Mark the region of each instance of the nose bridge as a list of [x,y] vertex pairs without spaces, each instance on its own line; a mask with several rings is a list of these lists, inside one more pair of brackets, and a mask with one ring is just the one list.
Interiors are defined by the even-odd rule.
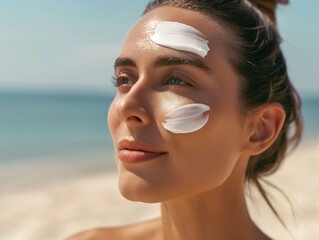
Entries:
[[128,92],[124,94],[117,100],[116,105],[116,109],[119,116],[122,120],[128,124],[145,124],[149,123],[150,119],[149,114],[149,104],[147,100],[148,93],[147,88],[147,84],[143,83],[141,78],[134,84]]

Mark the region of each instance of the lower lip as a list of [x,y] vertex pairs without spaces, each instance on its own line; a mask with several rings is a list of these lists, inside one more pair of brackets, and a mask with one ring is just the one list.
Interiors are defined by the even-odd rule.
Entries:
[[119,151],[119,158],[122,162],[127,163],[136,163],[148,161],[153,160],[164,155],[166,153],[159,153],[142,151],[130,150],[125,149]]

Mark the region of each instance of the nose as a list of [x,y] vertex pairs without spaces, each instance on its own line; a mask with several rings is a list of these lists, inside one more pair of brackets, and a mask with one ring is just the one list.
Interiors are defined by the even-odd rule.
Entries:
[[120,119],[128,125],[131,126],[141,126],[146,125],[150,123],[150,117],[147,105],[148,105],[146,90],[138,87],[137,82],[130,90],[128,93],[124,94],[117,100],[116,105],[116,111]]

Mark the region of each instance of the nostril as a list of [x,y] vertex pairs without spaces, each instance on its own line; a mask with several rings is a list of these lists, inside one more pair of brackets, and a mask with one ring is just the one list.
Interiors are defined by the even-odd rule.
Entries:
[[129,116],[127,120],[130,121],[135,122],[142,123],[142,119],[136,116],[130,116],[130,118]]

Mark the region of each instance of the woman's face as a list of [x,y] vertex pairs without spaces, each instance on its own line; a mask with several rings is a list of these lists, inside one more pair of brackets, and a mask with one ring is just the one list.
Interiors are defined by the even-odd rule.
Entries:
[[[119,171],[119,188],[124,197],[134,201],[157,202],[168,200],[211,190],[221,185],[231,174],[237,162],[243,153],[243,130],[238,115],[238,78],[227,59],[226,49],[223,43],[228,34],[225,29],[207,17],[199,13],[183,9],[170,7],[160,7],[143,16],[137,24],[129,32],[115,65],[115,75],[119,90],[108,112],[108,122],[114,145],[116,159]],[[203,58],[193,53],[174,49],[158,45],[149,38],[153,35],[158,23],[164,21],[178,22],[191,26],[200,31],[209,42],[210,51],[207,56]],[[196,131],[184,134],[177,134],[166,130],[162,124],[167,113],[178,107],[192,103],[200,103],[210,106],[209,119],[205,126]]]

